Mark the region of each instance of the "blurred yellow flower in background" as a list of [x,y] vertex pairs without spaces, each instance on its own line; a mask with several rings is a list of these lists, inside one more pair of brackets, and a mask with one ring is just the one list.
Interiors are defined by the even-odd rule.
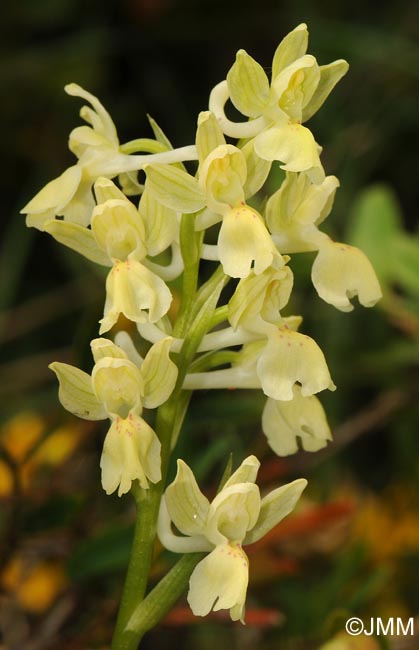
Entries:
[[1,584],[4,590],[10,594],[23,609],[35,614],[41,614],[50,607],[67,582],[67,578],[64,569],[59,562],[52,560],[42,560],[33,564],[20,555],[15,555],[7,565],[1,576]]
[[34,477],[42,468],[48,467],[52,468],[62,465],[73,453],[78,446],[85,432],[88,425],[76,421],[61,424],[49,432],[49,425],[44,417],[38,413],[29,411],[19,413],[6,422],[0,430],[0,449],[3,453],[0,459],[0,499],[10,497],[18,485],[21,490],[25,491],[29,488]]
[[380,499],[371,495],[361,501],[353,526],[353,534],[356,539],[363,540],[369,549],[374,562],[378,564],[395,562],[402,555],[419,550],[419,514],[405,486],[398,486],[393,488],[390,494]]

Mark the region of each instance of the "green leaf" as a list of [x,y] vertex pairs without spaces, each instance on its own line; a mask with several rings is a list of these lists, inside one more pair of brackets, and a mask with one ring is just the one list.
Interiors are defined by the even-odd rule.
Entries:
[[401,234],[395,238],[392,244],[392,255],[390,265],[392,270],[393,278],[408,292],[419,297],[419,238],[416,236],[410,236]]
[[378,276],[381,281],[390,281],[393,277],[393,248],[394,240],[401,228],[402,218],[397,200],[392,190],[384,185],[375,185],[362,192],[356,200],[349,219],[350,225],[347,234],[347,238],[351,244],[356,246],[364,251],[372,263]]

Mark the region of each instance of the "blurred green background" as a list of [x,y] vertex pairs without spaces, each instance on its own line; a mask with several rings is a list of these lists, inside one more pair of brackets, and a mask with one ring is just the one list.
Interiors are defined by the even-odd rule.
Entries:
[[[130,542],[132,514],[130,499],[106,498],[100,489],[98,461],[105,427],[87,427],[66,415],[58,405],[56,386],[46,365],[57,358],[90,369],[89,340],[95,336],[104,298],[103,273],[40,232],[26,229],[19,210],[46,183],[74,162],[65,142],[71,129],[79,124],[79,101],[64,94],[63,85],[74,80],[98,96],[113,116],[121,141],[151,135],[145,114],[152,114],[176,147],[193,142],[198,111],[206,109],[210,88],[224,78],[239,48],[244,48],[269,71],[274,50],[284,35],[304,20],[310,29],[310,51],[321,64],[346,57],[351,69],[309,125],[324,149],[322,160],[326,171],[339,177],[341,185],[325,229],[335,238],[359,245],[370,255],[383,286],[384,300],[374,309],[342,314],[318,300],[310,284],[311,255],[294,257],[296,288],[290,312],[304,315],[304,331],[315,337],[324,351],[339,391],[322,397],[336,438],[326,451],[278,460],[268,451],[259,426],[263,397],[249,392],[203,394],[194,399],[186,426],[190,441],[181,443],[177,453],[191,463],[205,486],[215,485],[230,450],[238,463],[249,451],[264,459],[261,481],[265,488],[304,474],[311,484],[301,511],[253,557],[248,603],[249,621],[245,630],[216,617],[193,622],[182,602],[172,618],[151,634],[143,647],[213,648],[316,650],[334,638],[333,650],[349,650],[348,639],[338,636],[348,616],[419,616],[419,540],[418,487],[419,469],[419,265],[417,153],[419,144],[419,4],[413,0],[399,3],[333,2],[126,0],[111,2],[64,0],[22,0],[2,6],[0,49],[2,193],[3,228],[0,249],[0,426],[0,584],[0,627],[4,648],[24,650],[105,648],[110,637]],[[417,639],[375,639],[358,638],[359,650],[417,648]],[[156,550],[156,577],[173,560]]]

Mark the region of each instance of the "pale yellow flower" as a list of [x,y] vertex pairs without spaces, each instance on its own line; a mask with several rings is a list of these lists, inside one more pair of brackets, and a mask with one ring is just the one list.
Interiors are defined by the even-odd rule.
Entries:
[[78,159],[77,163],[66,170],[57,178],[48,183],[20,212],[27,214],[27,225],[43,230],[46,223],[58,216],[67,221],[85,226],[89,224],[92,211],[95,205],[92,190],[93,183],[100,177],[113,178],[119,175],[139,170],[148,162],[176,162],[182,160],[195,160],[197,156],[196,146],[190,146],[154,154],[136,155],[128,155],[122,152],[115,126],[109,114],[98,99],[75,83],[65,85],[65,91],[70,95],[85,99],[91,105],[81,107],[80,116],[89,126],[84,125],[73,129],[69,137],[69,148]]
[[[229,479],[211,503],[206,498],[199,489],[192,471],[182,460],[178,460],[178,470],[175,480],[167,489],[161,503],[158,524],[158,534],[161,542],[168,549],[179,553],[205,551],[209,553],[195,568],[190,578],[188,600],[193,613],[198,616],[205,616],[212,610],[217,611],[223,609],[229,610],[232,620],[239,620],[244,624],[245,602],[249,576],[249,561],[241,545],[255,543],[292,511],[307,483],[303,478],[276,489],[262,498],[255,482],[260,461],[254,456],[249,456]],[[172,529],[173,523],[181,535],[175,534]]]
[[332,380],[322,351],[315,341],[308,336],[292,330],[287,327],[280,327],[272,330],[257,363],[257,374],[261,382],[262,388],[266,395],[276,400],[292,400],[294,396],[293,387],[298,382],[301,386],[301,394],[307,397],[326,389],[334,390],[335,386]]
[[[95,190],[98,200],[91,217],[91,228],[70,222],[55,220],[48,221],[44,227],[55,239],[93,261],[103,265],[112,267],[106,281],[106,300],[99,334],[105,333],[116,323],[121,313],[134,322],[141,323],[148,321],[155,322],[167,313],[172,299],[171,293],[164,280],[157,274],[170,268],[153,264],[151,269],[147,268],[147,256],[150,245],[154,254],[161,252],[156,243],[156,235],[153,231],[152,216],[148,216],[147,229],[142,215],[155,207],[150,197],[143,195],[141,203],[145,198],[148,211],[143,208],[141,213],[124,195],[111,180],[101,177],[95,184]],[[166,230],[161,223],[161,216],[174,217],[167,208],[162,216],[160,206],[157,204],[158,232],[163,234],[164,243],[173,244],[171,238],[176,236],[173,227],[173,220],[178,225],[174,218]],[[181,272],[183,266],[174,264],[174,277]]]
[[[197,148],[200,161],[197,178],[193,177],[183,170],[167,165],[155,164],[146,166],[147,179],[146,188],[154,198],[168,208],[186,213],[196,213],[195,222],[195,230],[203,230],[221,221],[217,247],[203,246],[202,257],[220,261],[226,274],[232,277],[244,278],[248,276],[252,268],[257,275],[272,265],[277,269],[283,266],[284,262],[273,241],[260,214],[246,203],[245,199],[259,189],[265,180],[269,169],[260,158],[260,166],[255,159],[254,149],[247,147],[243,150],[226,143],[217,123],[209,113],[200,115],[197,133]],[[209,147],[217,143],[215,148],[209,151]]]
[[320,297],[340,310],[346,312],[353,310],[353,306],[350,301],[353,296],[358,295],[359,301],[363,306],[368,307],[374,306],[382,297],[381,289],[373,267],[364,253],[358,248],[341,243],[327,240],[320,248],[312,268],[312,278],[313,284]]
[[154,431],[141,416],[144,407],[155,408],[167,400],[173,390],[177,377],[177,368],[168,355],[172,339],[169,337],[151,347],[144,360],[137,354],[129,356],[124,350],[107,339],[95,339],[91,344],[95,363],[91,376],[75,367],[55,361],[50,367],[56,374],[60,382],[59,398],[65,408],[81,418],[95,420],[110,418],[112,423],[105,439],[101,460],[103,489],[109,494],[118,489],[119,497],[130,490],[132,481],[138,480],[142,488],[148,488],[148,481],[155,483],[161,479],[160,458],[160,443]]
[[313,452],[325,447],[332,437],[323,407],[315,395],[303,396],[300,387],[296,385],[293,388],[293,399],[288,401],[281,401],[268,398],[262,414],[262,428],[267,438],[268,444],[277,455],[286,456],[298,452],[298,440],[302,441],[301,445],[304,450]]
[[[345,74],[348,68],[346,61],[338,60],[326,66],[319,66],[313,56],[306,54],[308,43],[308,32],[305,24],[301,24],[286,36],[277,48],[272,63],[272,78],[270,83],[262,67],[243,50],[238,51],[236,59],[225,80],[214,88],[210,97],[209,108],[215,114],[224,133],[234,138],[254,138],[254,148],[257,155],[268,161],[278,160],[283,163],[280,167],[291,172],[306,172],[313,182],[320,183],[324,178],[324,173],[319,157],[320,148],[315,141],[311,131],[302,125],[317,111],[340,78]],[[233,122],[226,117],[223,107],[229,98],[241,113],[249,118],[247,122]]]
[[332,209],[335,192],[339,185],[338,179],[334,176],[328,176],[320,183],[316,184],[312,183],[306,174],[287,172],[285,179],[278,190],[268,199],[265,210],[266,221],[275,243],[281,253],[295,253],[311,251],[316,251],[328,237],[317,228],[326,219]]
[[85,106],[80,110],[81,117],[90,125],[75,128],[71,133],[69,139],[69,149],[78,157],[78,162],[44,187],[21,211],[27,215],[27,225],[43,230],[45,223],[57,216],[62,216],[66,220],[83,225],[88,225],[95,204],[92,191],[93,182],[100,176],[114,177],[124,169],[119,169],[129,157],[119,153],[119,142],[115,126],[109,114],[97,98],[73,82],[65,87],[66,93],[85,99],[92,107]]

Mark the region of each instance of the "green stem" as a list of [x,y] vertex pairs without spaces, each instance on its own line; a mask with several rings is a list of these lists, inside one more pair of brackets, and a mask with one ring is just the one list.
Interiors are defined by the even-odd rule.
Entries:
[[[183,283],[183,299],[175,329],[184,335],[184,343],[177,359],[178,377],[172,396],[157,410],[155,429],[161,444],[161,468],[162,478],[158,484],[153,484],[146,490],[136,487],[133,492],[137,505],[137,516],[133,546],[111,650],[136,650],[140,639],[146,630],[151,628],[154,624],[147,624],[141,619],[141,630],[128,630],[127,626],[133,614],[141,605],[146,591],[154,544],[159,507],[166,480],[171,451],[174,446],[185,416],[191,393],[182,389],[184,379],[203,337],[208,331],[219,297],[228,277],[218,269],[197,293],[200,246],[202,235],[194,232],[194,220],[187,215],[182,218],[181,237],[181,246],[185,264]],[[164,580],[159,592],[172,589],[171,583]],[[175,581],[183,589],[186,583],[178,577]],[[164,602],[168,602],[171,594],[167,593]],[[185,565],[189,566],[188,561],[184,560]],[[178,576],[175,570],[172,576]]]
[[130,650],[138,647],[134,644],[139,642],[145,633],[157,625],[161,620],[170,610],[185,590],[192,572],[200,560],[204,557],[204,553],[194,553],[185,555],[179,560],[159,583],[154,588],[141,603],[134,612],[129,620],[123,636],[127,644],[132,642],[132,646],[126,646]]
[[209,330],[213,329],[215,327],[221,323],[225,322],[228,318],[228,305],[222,305],[215,310],[212,318],[210,324]]
[[150,153],[160,153],[168,150],[168,147],[161,143],[155,140],[147,138],[139,138],[125,143],[120,146],[120,151],[125,154],[130,154],[139,152]]
[[188,214],[184,214],[181,219],[180,234],[181,250],[184,263],[184,269],[182,283],[182,296],[179,311],[173,331],[173,335],[182,338],[185,336],[191,319],[191,313],[197,291],[200,255],[203,236],[203,232],[195,232],[195,215]]
[[188,373],[203,372],[216,368],[222,365],[233,364],[237,359],[240,353],[229,350],[222,350],[220,351],[212,351],[205,354],[193,361],[188,370]]
[[155,511],[160,501],[160,493],[152,487],[147,490],[140,488],[137,482],[134,482],[131,491],[136,502],[137,512],[136,523],[129,564],[111,648],[117,650],[128,650],[130,646],[125,646],[122,639],[122,635],[132,611],[134,604],[143,599],[147,586],[149,569],[151,562],[156,528]]

